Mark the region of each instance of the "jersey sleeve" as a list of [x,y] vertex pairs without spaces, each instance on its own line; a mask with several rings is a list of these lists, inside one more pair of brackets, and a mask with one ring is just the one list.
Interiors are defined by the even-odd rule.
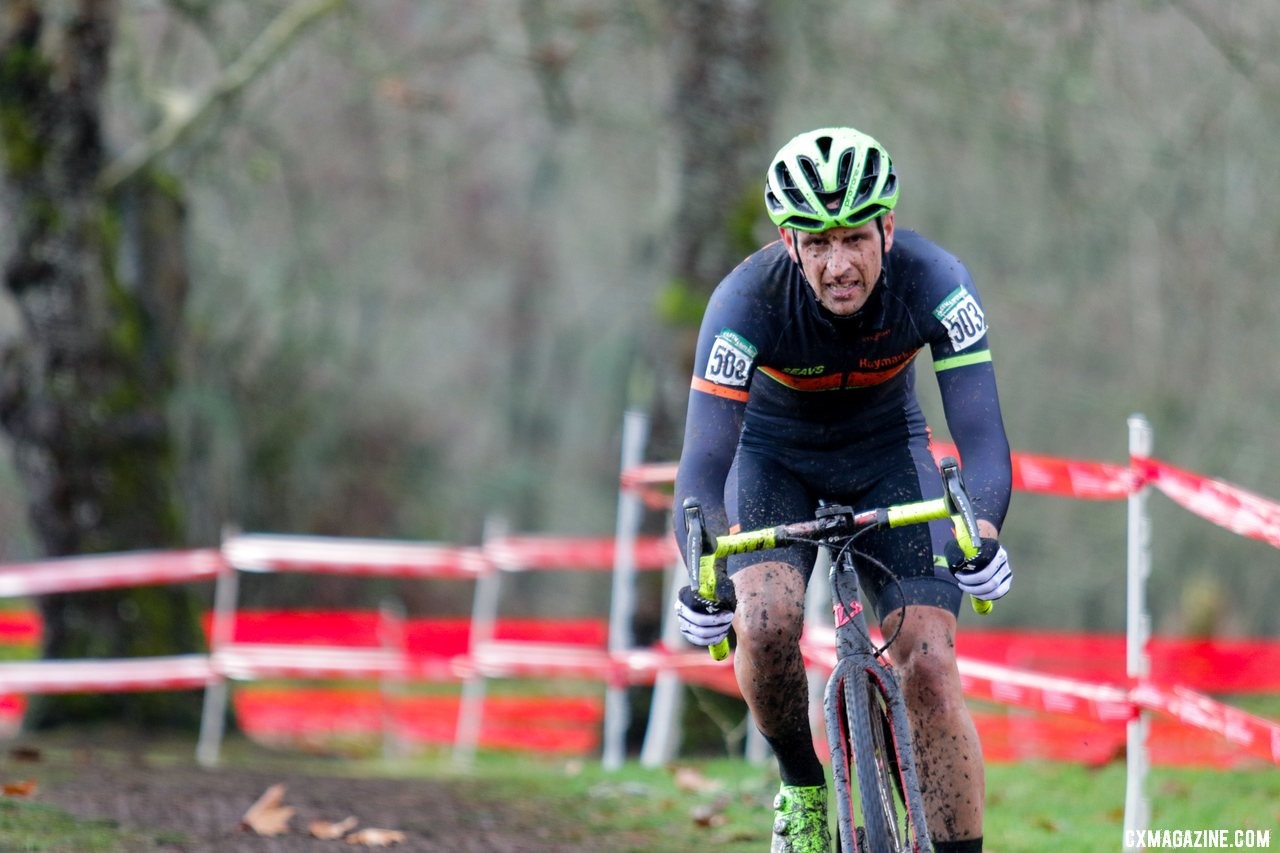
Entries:
[[1003,525],[1010,502],[1012,482],[1012,470],[1009,446],[1002,421],[993,366],[991,360],[948,369],[937,374],[941,397],[949,431],[956,444],[962,463],[966,485],[973,501],[976,516],[989,520],[999,530]]
[[685,549],[687,532],[684,522],[683,505],[686,498],[695,497],[702,507],[707,531],[717,535],[728,532],[729,523],[725,503],[725,487],[736,451],[751,383],[759,356],[757,344],[751,339],[755,331],[750,319],[752,300],[739,289],[731,275],[713,294],[700,327],[690,387],[683,444],[675,485],[673,526],[682,555]]
[[931,350],[948,429],[959,451],[967,487],[973,500],[976,515],[1001,528],[1008,510],[1012,485],[1012,470],[1008,440],[1004,429],[988,336],[987,322],[978,293],[965,269],[960,265],[954,288],[943,288],[931,312],[938,325],[931,343]]

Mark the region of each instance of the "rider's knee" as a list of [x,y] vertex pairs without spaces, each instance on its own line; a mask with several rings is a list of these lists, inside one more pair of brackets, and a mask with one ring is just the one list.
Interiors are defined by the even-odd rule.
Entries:
[[798,644],[804,625],[804,580],[793,567],[782,563],[764,563],[746,569],[734,576],[737,604],[734,626],[739,648],[767,651],[779,645],[790,646]]
[[934,713],[946,713],[964,707],[964,699],[954,655],[940,649],[917,648],[900,661],[895,661],[909,702],[917,701],[926,703]]

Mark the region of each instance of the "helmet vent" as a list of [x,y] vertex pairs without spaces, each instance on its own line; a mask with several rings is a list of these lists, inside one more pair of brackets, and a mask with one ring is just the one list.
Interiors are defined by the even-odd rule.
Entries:
[[798,188],[790,170],[784,164],[778,163],[775,172],[778,187],[789,203],[800,211],[813,212],[812,207],[805,195]]
[[816,138],[815,142],[824,161],[829,161],[831,157],[831,151],[833,140],[831,136],[823,136]]
[[888,169],[889,173],[884,183],[881,193],[881,197],[891,197],[897,195],[897,176],[891,160],[888,161]]
[[816,165],[811,159],[805,156],[797,156],[796,161],[804,175],[804,177],[809,186],[816,192],[823,192],[824,186]]
[[841,155],[837,170],[837,175],[835,188],[842,191],[849,186],[855,154],[854,149],[846,149]]
[[879,174],[880,158],[878,150],[872,149],[868,151],[866,161],[864,165],[861,179],[858,185],[854,206],[859,205],[868,200],[875,187]]

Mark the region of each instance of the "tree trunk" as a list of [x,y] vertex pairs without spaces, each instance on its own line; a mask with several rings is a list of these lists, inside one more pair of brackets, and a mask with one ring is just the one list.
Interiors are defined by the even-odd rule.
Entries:
[[666,326],[652,350],[657,373],[651,445],[655,458],[673,458],[678,455],[694,342],[703,307],[716,283],[757,246],[753,228],[763,219],[763,180],[772,151],[769,144],[774,59],[769,0],[678,0],[672,4],[672,56],[675,72],[672,114],[678,149],[679,200],[670,245],[670,279],[664,299]]
[[[11,437],[16,468],[28,494],[30,520],[41,547],[50,556],[178,546],[183,530],[175,490],[171,438],[165,407],[174,380],[173,353],[188,280],[182,246],[182,201],[173,183],[144,172],[106,197],[98,188],[104,160],[100,113],[118,4],[104,0],[53,5],[21,0],[9,3],[0,20],[0,151],[3,155],[3,187],[15,229],[14,249],[4,268],[4,284],[21,314],[22,332],[0,350],[0,422]],[[191,593],[181,587],[48,596],[42,602],[45,658],[116,657],[194,650],[200,644]],[[122,717],[134,723],[180,722],[195,719],[195,695],[52,697],[33,706],[33,725],[49,725],[74,719]]]

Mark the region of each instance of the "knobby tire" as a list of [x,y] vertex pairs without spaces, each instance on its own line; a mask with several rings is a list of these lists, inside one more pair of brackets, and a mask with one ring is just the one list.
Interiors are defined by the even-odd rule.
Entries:
[[858,787],[867,853],[889,853],[930,849],[924,822],[924,809],[919,789],[904,704],[890,673],[878,661],[849,667],[841,680],[848,735]]
[[850,668],[852,661],[846,660],[839,662],[827,685],[824,701],[825,717],[833,779],[833,795],[836,802],[838,824],[837,853],[855,853],[862,849],[855,835],[854,803],[856,775],[853,770],[853,745],[850,739],[850,725],[848,709],[846,703],[842,672]]

